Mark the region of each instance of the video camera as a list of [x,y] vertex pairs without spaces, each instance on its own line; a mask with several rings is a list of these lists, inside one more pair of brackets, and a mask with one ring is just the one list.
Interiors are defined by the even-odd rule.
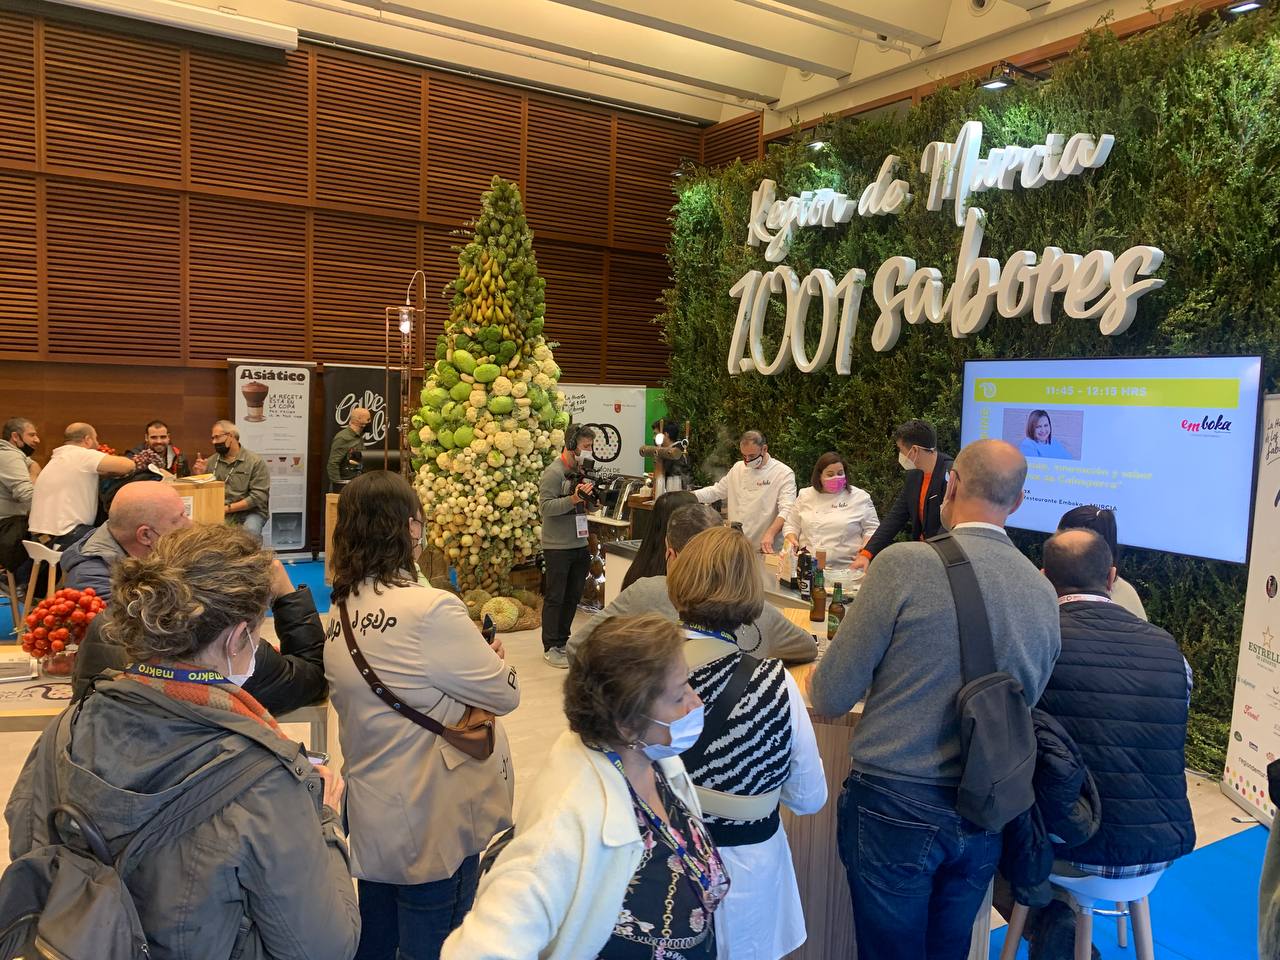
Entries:
[[[601,504],[598,488],[598,479],[594,473],[595,463],[594,458],[589,454],[583,454],[577,458],[578,470],[566,473],[570,491],[576,491],[579,485],[586,483],[591,483],[591,489],[580,494],[586,507],[590,509],[598,508]],[[566,448],[576,450],[580,435],[585,428],[574,427],[566,439]]]

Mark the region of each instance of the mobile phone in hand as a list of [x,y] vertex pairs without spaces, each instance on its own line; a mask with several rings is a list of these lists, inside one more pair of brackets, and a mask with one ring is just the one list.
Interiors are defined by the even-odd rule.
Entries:
[[318,766],[327,765],[330,759],[329,754],[305,749],[301,752],[313,766]]
[[491,615],[484,614],[481,631],[486,643],[492,645],[496,635],[496,627],[492,619]]

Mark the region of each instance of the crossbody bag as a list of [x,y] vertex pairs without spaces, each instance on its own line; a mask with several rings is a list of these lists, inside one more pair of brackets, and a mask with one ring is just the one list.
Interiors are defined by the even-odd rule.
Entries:
[[456,725],[444,725],[404,702],[403,698],[384,684],[370,665],[357,644],[344,601],[339,604],[340,621],[348,650],[359,673],[375,694],[394,711],[432,733],[443,738],[450,745],[477,760],[485,760],[494,753],[496,716],[492,711],[468,705],[461,720]]

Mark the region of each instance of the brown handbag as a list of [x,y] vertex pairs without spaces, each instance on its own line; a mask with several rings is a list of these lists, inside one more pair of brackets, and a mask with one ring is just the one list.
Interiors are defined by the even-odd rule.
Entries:
[[349,653],[363,678],[378,697],[396,712],[445,740],[450,745],[477,760],[485,760],[493,754],[495,747],[495,732],[496,714],[485,709],[468,705],[459,724],[447,726],[422,713],[404,702],[402,698],[383,683],[358,647],[344,602],[339,604],[340,620]]

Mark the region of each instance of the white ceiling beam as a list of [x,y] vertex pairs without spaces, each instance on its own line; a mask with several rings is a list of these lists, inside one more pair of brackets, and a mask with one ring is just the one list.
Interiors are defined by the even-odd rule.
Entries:
[[921,47],[929,47],[939,42],[942,38],[950,6],[948,0],[894,0],[893,4],[878,3],[873,0],[777,0],[778,3],[831,19],[837,22],[864,28],[885,37],[899,39]]
[[395,0],[342,0],[353,7],[375,10],[392,17],[426,22],[506,43],[631,72],[759,103],[775,102],[786,68],[734,52],[713,48],[682,38],[655,35],[649,43],[621,31],[604,29],[598,16],[552,4],[532,18],[522,2],[508,6],[498,3],[477,4],[469,0],[438,0],[406,2]]
[[731,0],[673,0],[551,0],[557,3],[626,23],[747,55],[759,59],[838,80],[849,74],[857,40],[838,32],[760,11],[753,14]]

